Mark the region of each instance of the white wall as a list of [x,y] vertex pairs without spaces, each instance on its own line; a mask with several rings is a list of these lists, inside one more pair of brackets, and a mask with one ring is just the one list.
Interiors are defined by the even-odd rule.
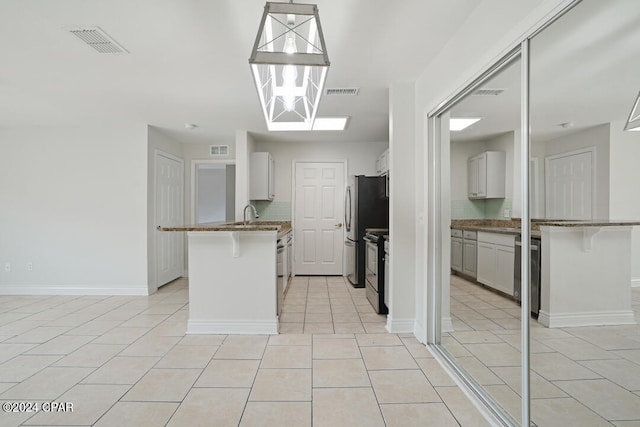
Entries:
[[403,159],[413,159],[415,155],[414,136],[414,83],[396,83],[391,86],[389,96],[390,124],[389,156],[390,174],[389,226],[391,239],[390,246],[390,287],[391,291],[389,313],[387,321],[387,330],[396,333],[413,331],[415,316],[415,270],[413,264],[414,249],[416,242],[415,221],[415,170],[413,161],[408,162]]
[[255,142],[253,137],[249,132],[242,130],[237,130],[236,135],[235,147],[236,149],[236,200],[235,219],[239,221],[243,220],[243,210],[249,201],[249,186],[250,180],[249,175],[250,157],[251,153],[255,151]]
[[[593,219],[609,219],[609,168],[610,164],[609,157],[609,124],[604,124],[590,128],[548,141],[545,145],[545,157],[569,152],[585,148],[595,147],[596,151],[595,158],[595,211],[593,214]],[[544,201],[545,196],[544,185],[540,190],[541,197]],[[544,159],[541,159],[542,163],[541,166],[542,174],[544,177]]]
[[[155,176],[155,157],[157,152],[162,152],[173,156],[180,159],[183,159],[182,146],[157,128],[152,126],[148,126],[147,133],[147,195],[147,250],[149,255],[147,264],[148,268],[148,294],[154,293],[158,287],[156,272],[156,239],[158,231],[155,216],[155,197],[156,193]],[[185,193],[182,197],[187,197]]]
[[275,202],[292,202],[292,160],[316,160],[320,161],[341,160],[347,159],[348,175],[376,175],[375,163],[376,159],[388,146],[388,142],[334,142],[330,141],[320,142],[264,142],[256,141],[255,152],[268,152],[272,155],[275,165]]
[[[0,129],[0,198],[3,202],[0,213],[0,293],[49,294],[147,294],[147,127],[143,125],[111,126],[96,127],[52,127]],[[12,264],[11,272],[4,271],[6,261]],[[33,263],[33,271],[26,271],[28,262]]]
[[[640,220],[640,193],[635,188],[640,180],[640,169],[639,165],[640,153],[640,132],[623,132],[624,121],[618,121],[610,123],[610,133],[609,158],[611,167],[609,171],[610,183],[609,195],[610,199],[610,218],[620,220]],[[631,263],[632,286],[640,286],[640,227],[634,227],[632,234]]]

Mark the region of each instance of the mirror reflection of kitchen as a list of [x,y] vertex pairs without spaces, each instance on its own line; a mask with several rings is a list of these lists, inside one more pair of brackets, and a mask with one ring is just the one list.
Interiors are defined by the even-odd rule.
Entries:
[[514,291],[515,255],[516,241],[520,234],[520,89],[521,61],[515,57],[511,62],[452,108],[448,114],[449,118],[451,235],[451,270],[449,296],[449,317],[443,301],[442,344],[464,370],[515,420],[519,420],[521,411],[520,397],[513,390],[521,377],[520,328],[520,307]]
[[[531,299],[530,342],[531,418],[536,425],[567,425],[567,415],[575,425],[609,425],[640,418],[640,226],[640,192],[634,188],[640,180],[640,133],[631,130],[640,84],[640,8],[636,2],[584,0],[531,40],[530,94],[531,132],[529,201],[531,218]],[[443,290],[442,345],[465,371],[516,421],[520,419],[521,401],[519,274],[520,256],[520,65],[516,61],[453,107],[444,118],[480,119],[459,131],[451,120],[450,147],[451,288]]]
[[564,227],[541,226],[542,254],[541,306],[537,324],[545,327],[531,329],[531,396],[532,420],[539,425],[553,425],[563,418],[557,416],[560,406],[571,414],[573,422],[582,425],[624,425],[620,420],[635,420],[626,425],[637,424],[640,418],[640,303],[640,229],[627,221],[640,221],[640,192],[637,188],[640,177],[640,132],[624,130],[640,88],[640,4],[635,1],[621,0],[611,1],[585,0],[531,40],[531,159],[538,159],[539,175],[538,202],[540,215],[548,219],[577,220],[602,226]]

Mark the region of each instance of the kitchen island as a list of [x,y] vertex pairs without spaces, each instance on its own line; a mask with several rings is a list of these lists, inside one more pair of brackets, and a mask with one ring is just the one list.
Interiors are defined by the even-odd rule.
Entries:
[[[631,303],[631,239],[633,227],[640,225],[640,221],[596,220],[575,221],[535,219],[532,223],[531,236],[541,240],[540,280],[540,307],[537,321],[548,328],[636,324]],[[451,229],[470,230],[498,235],[520,235],[520,220],[453,220]],[[511,296],[508,288],[497,289]],[[511,273],[505,273],[506,277],[511,277]],[[504,263],[503,268],[511,268]],[[480,279],[472,278],[483,283]]]
[[542,247],[541,273],[541,306],[538,321],[546,327],[563,327],[636,324],[631,304],[631,237],[632,227],[640,225],[640,221],[625,221],[606,220],[602,221],[539,221]]
[[291,230],[291,222],[254,222],[249,224],[237,223],[224,223],[191,225],[176,227],[159,227],[159,231],[172,232],[186,232],[188,237],[189,304],[189,317],[187,327],[187,334],[278,334],[278,304],[276,268],[276,253],[277,241]]

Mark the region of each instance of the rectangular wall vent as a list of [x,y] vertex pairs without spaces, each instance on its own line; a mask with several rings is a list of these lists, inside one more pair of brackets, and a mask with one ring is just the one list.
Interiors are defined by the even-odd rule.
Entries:
[[229,154],[229,145],[211,145],[210,148],[210,155],[213,156],[228,156]]
[[72,28],[68,31],[73,34],[85,43],[100,53],[109,54],[120,54],[129,53],[126,49],[119,44],[99,27],[83,27],[79,28]]
[[496,89],[482,88],[484,89],[479,89],[473,92],[473,95],[484,96],[496,96],[504,92],[506,90],[504,89]]
[[359,89],[360,88],[329,88],[324,92],[328,96],[332,95],[347,96],[354,96],[358,95]]

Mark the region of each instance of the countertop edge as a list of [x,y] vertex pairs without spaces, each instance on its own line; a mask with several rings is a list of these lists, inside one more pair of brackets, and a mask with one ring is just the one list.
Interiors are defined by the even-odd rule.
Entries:
[[287,221],[270,221],[263,224],[259,222],[250,223],[248,226],[244,226],[240,223],[223,223],[201,224],[178,226],[158,226],[157,229],[164,232],[247,232],[257,232],[272,231],[276,232],[278,236],[282,236],[292,229],[291,222]]

